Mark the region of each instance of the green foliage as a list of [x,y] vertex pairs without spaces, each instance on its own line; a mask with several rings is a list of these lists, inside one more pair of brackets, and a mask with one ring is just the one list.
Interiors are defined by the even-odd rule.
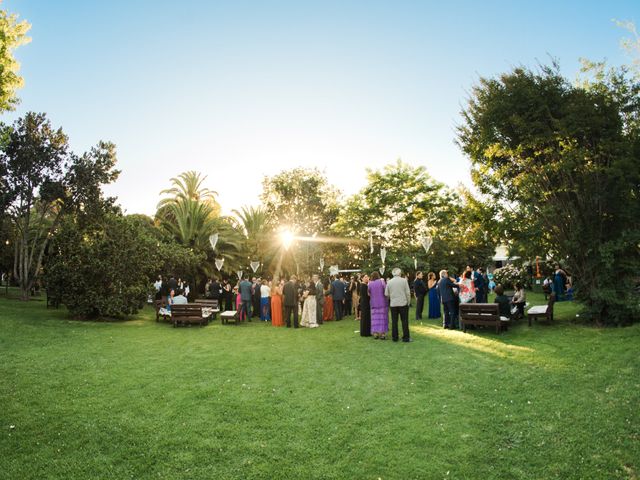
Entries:
[[501,284],[506,289],[513,289],[516,283],[518,282],[525,286],[529,284],[529,276],[525,268],[517,266],[513,264],[508,264],[493,271],[495,284]]
[[10,129],[6,129],[6,139],[0,151],[0,169],[3,189],[0,193],[0,208],[5,209],[11,221],[15,238],[14,276],[19,284],[26,299],[38,276],[47,247],[63,216],[84,212],[87,219],[93,214],[101,214],[104,210],[112,208],[113,200],[102,198],[101,186],[115,180],[119,173],[115,168],[115,146],[110,143],[100,142],[88,152],[79,156],[69,151],[67,137],[61,129],[54,130],[45,115],[30,112],[16,121]]
[[631,287],[640,265],[640,228],[637,220],[640,216],[640,85],[628,79],[625,70],[605,72],[582,85],[572,85],[560,75],[556,66],[540,68],[538,73],[520,67],[495,79],[480,79],[463,114],[465,120],[458,133],[459,144],[472,161],[472,176],[481,192],[492,197],[497,204],[513,213],[502,218],[511,224],[505,227],[516,241],[537,237],[541,249],[537,254],[566,259],[565,265],[573,275],[577,298],[585,303],[595,321],[602,324],[622,324],[639,319],[639,303]]
[[337,200],[340,194],[334,187],[330,185],[325,175],[317,169],[294,168],[264,179],[262,184],[263,188],[261,199],[270,221],[276,228],[287,227],[299,235],[311,235],[327,232],[334,221],[337,213]]
[[[268,218],[268,223],[277,231],[285,228],[302,237],[322,236],[328,233],[337,216],[338,211],[337,202],[341,193],[331,185],[324,174],[316,168],[295,168],[264,179],[262,185],[263,189],[261,199]],[[299,273],[315,271],[319,259],[323,251],[331,248],[330,243],[323,246],[315,242],[297,241],[286,252],[281,250],[278,255],[276,272],[280,272],[281,268],[286,271]]]
[[[368,184],[359,192],[348,199],[333,228],[338,234],[353,239],[346,254],[341,256],[334,252],[330,261],[346,266],[363,266],[368,272],[380,266],[379,250],[383,245],[388,251],[386,265],[400,266],[405,272],[414,270],[414,257],[417,261],[419,269],[434,269],[459,267],[466,264],[485,265],[493,253],[494,242],[491,235],[493,210],[465,189],[456,192],[431,178],[423,166],[414,167],[400,161],[378,171],[368,170]],[[421,238],[429,233],[435,241],[427,255],[421,244]],[[370,253],[370,236],[374,244],[374,253]]]
[[58,296],[75,318],[89,318],[120,317],[133,314],[142,308],[150,290],[150,280],[157,271],[159,254],[155,241],[136,226],[135,222],[120,215],[109,213],[100,219],[83,226],[72,218],[65,219],[61,224],[52,242],[47,262],[45,279],[50,293]]
[[[313,479],[476,479],[485,480],[560,479],[565,480],[632,479],[640,469],[638,433],[640,323],[629,328],[597,330],[570,323],[578,312],[576,302],[556,303],[554,325],[517,323],[500,336],[489,330],[464,333],[442,329],[439,320],[413,321],[414,311],[409,314],[414,342],[405,345],[359,337],[355,321],[329,322],[316,329],[274,328],[261,322],[226,327],[215,321],[208,326],[177,329],[156,321],[152,308],[145,308],[132,322],[69,322],[63,310],[44,309],[43,302],[18,302],[5,299],[0,291],[0,343],[2,350],[0,393],[4,430],[0,448],[3,478],[20,480],[153,479],[244,479],[248,480]],[[543,295],[527,294],[530,303],[545,304]]]
[[9,110],[13,110],[19,101],[16,95],[15,91],[23,86],[23,78],[17,73],[20,66],[14,56],[14,50],[21,45],[28,43],[31,39],[25,35],[32,26],[26,21],[18,21],[17,15],[11,14],[4,10],[0,10],[0,113]]

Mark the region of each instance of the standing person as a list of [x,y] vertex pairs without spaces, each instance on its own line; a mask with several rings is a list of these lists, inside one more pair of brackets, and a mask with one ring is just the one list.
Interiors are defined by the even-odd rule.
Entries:
[[168,293],[172,290],[177,291],[178,289],[178,283],[174,276],[172,275],[168,281],[167,284],[168,287],[167,292]]
[[359,320],[359,283],[358,279],[353,275],[350,280],[349,288],[348,290],[351,301],[352,308],[355,318],[355,320]]
[[473,272],[467,269],[463,274],[461,279],[458,285],[459,287],[459,293],[460,303],[475,303],[476,295],[476,284],[472,277]]
[[331,284],[331,295],[333,299],[334,312],[336,321],[342,320],[343,316],[343,310],[345,298],[345,285],[338,276]]
[[252,292],[252,283],[248,280],[248,276],[245,275],[239,285],[239,292],[241,301],[240,318],[243,318],[251,322],[251,314]]
[[480,287],[480,291],[478,292],[477,299],[478,303],[488,303],[488,292],[489,280],[484,268],[481,267],[477,269],[481,279]]
[[283,315],[282,286],[279,282],[274,280],[272,283],[271,292],[271,318],[272,326],[279,327],[284,326]]
[[270,300],[271,293],[271,289],[267,281],[263,281],[260,287],[260,302],[260,317],[261,321],[271,321],[271,313],[270,309],[271,299]]
[[424,305],[424,300],[427,290],[425,283],[423,279],[423,272],[419,271],[416,274],[416,278],[414,282],[414,292],[416,299],[415,320],[422,320],[422,317]]
[[333,299],[331,293],[331,283],[329,279],[325,279],[323,283],[324,304],[323,311],[323,322],[332,321],[334,317],[334,312]]
[[372,272],[368,286],[368,291],[370,299],[371,319],[371,332],[375,339],[386,339],[386,335],[388,331],[388,303],[384,293],[386,286],[384,280],[380,278],[380,274],[376,271]]
[[392,340],[395,342],[399,341],[398,316],[402,324],[403,335],[402,342],[411,342],[408,320],[409,306],[411,299],[411,294],[407,278],[401,277],[402,270],[396,267],[392,271],[393,277],[387,284],[385,290],[385,296],[389,298],[392,323]]
[[316,328],[320,325],[317,324],[316,310],[317,306],[315,284],[314,282],[310,282],[305,288],[303,294],[304,301],[303,304],[302,315],[300,325],[304,327],[312,328]]
[[351,281],[347,282],[346,280],[342,280],[345,287],[345,294],[343,312],[343,317],[346,316],[351,315],[352,307],[352,293],[350,288],[351,286]]
[[556,301],[560,301],[564,300],[564,296],[566,281],[567,276],[565,272],[561,269],[559,264],[556,264],[556,270],[554,275],[553,284],[553,291],[555,294]]
[[293,312],[294,324],[294,328],[298,328],[298,291],[296,283],[297,279],[295,275],[292,275],[289,281],[285,283],[283,288],[284,304],[284,315],[287,329],[291,327],[291,315]]
[[428,277],[427,285],[428,291],[429,307],[428,314],[428,318],[435,318],[439,319],[441,316],[440,298],[437,286],[437,281],[435,272],[429,272]]
[[446,270],[440,270],[440,279],[438,283],[438,289],[440,298],[443,305],[444,315],[443,324],[443,328],[448,329],[454,329],[457,323],[457,320],[455,312],[455,295],[453,289],[457,284],[450,279]]
[[369,294],[368,290],[369,276],[364,274],[359,285],[360,290],[359,295],[360,328],[360,336],[367,337],[371,336],[371,311]]
[[222,288],[216,277],[213,277],[210,284],[209,289],[209,297],[214,300],[218,301],[218,308],[220,308],[220,304]]
[[229,311],[233,310],[233,299],[234,295],[233,293],[233,289],[228,279],[224,283],[223,290],[223,294],[225,302],[225,306],[224,310]]
[[253,308],[252,317],[260,317],[261,313],[261,307],[260,309],[261,301],[261,294],[260,289],[261,287],[260,278],[252,277],[252,306]]
[[324,302],[324,296],[323,285],[319,278],[319,274],[314,274],[312,277],[312,282],[314,286],[316,293],[316,322],[319,326],[323,324]]

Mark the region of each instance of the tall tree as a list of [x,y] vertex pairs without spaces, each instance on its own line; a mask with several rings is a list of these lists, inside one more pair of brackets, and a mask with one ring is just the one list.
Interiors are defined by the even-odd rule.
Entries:
[[166,197],[160,200],[156,214],[156,220],[161,227],[183,246],[193,249],[194,253],[204,255],[206,262],[200,265],[199,272],[201,277],[213,273],[214,253],[209,244],[209,236],[217,232],[219,237],[216,249],[216,255],[225,259],[225,267],[233,268],[241,262],[242,236],[235,227],[233,219],[220,216],[220,207],[215,198],[216,193],[203,185],[206,177],[197,172],[189,171],[171,179],[172,187],[161,192]]
[[16,48],[30,41],[26,34],[31,26],[27,21],[19,21],[17,15],[11,14],[4,10],[0,10],[0,112],[14,109],[19,100],[16,95],[16,90],[23,86],[23,79],[18,73],[20,66],[14,56],[14,52]]
[[[348,199],[333,228],[339,235],[358,240],[350,245],[345,255],[332,261],[351,267],[378,268],[381,262],[379,249],[383,246],[387,249],[387,265],[397,265],[406,270],[415,270],[414,258],[421,268],[459,267],[461,263],[485,264],[493,252],[492,235],[488,235],[489,224],[492,214],[483,203],[474,198],[467,190],[456,191],[433,179],[423,166],[414,167],[399,160],[379,170],[368,170],[367,183],[359,192]],[[428,255],[424,251],[421,241],[427,234],[432,236],[433,244]],[[369,238],[375,249],[371,254]]]
[[[331,226],[337,217],[340,192],[329,183],[325,175],[316,168],[295,168],[264,179],[262,184],[263,188],[261,198],[270,223],[276,230],[289,229],[297,236],[310,238],[328,233]],[[321,244],[308,240],[295,242],[286,252],[282,251],[283,256],[280,260],[284,270],[304,271],[308,274],[321,254]]]
[[29,112],[7,129],[7,140],[0,151],[0,169],[3,181],[3,189],[0,193],[0,207],[7,210],[16,236],[14,244],[14,278],[19,282],[23,299],[27,298],[40,272],[42,263],[48,244],[63,216],[78,210],[103,209],[113,204],[113,199],[103,199],[100,187],[115,180],[120,172],[114,169],[116,160],[114,144],[100,142],[88,152],[78,156],[69,151],[67,138],[61,129],[54,130],[44,114],[37,114]]
[[512,218],[526,235],[541,233],[547,252],[564,261],[573,274],[578,298],[583,301],[596,322],[623,324],[638,319],[639,305],[632,288],[640,263],[640,157],[640,84],[629,79],[625,71],[612,71],[586,85],[573,85],[560,75],[558,66],[542,67],[536,72],[520,67],[497,78],[483,78],[474,88],[468,104],[463,113],[464,122],[457,131],[459,144],[472,161],[472,176],[479,189],[494,198],[497,204],[507,205],[516,213]]

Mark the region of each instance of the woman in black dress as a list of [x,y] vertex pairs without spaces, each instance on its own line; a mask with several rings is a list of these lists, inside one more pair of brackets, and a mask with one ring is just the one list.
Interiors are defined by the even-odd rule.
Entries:
[[369,278],[367,274],[363,275],[359,284],[359,299],[360,321],[360,336],[367,337],[371,336],[371,314],[368,287]]

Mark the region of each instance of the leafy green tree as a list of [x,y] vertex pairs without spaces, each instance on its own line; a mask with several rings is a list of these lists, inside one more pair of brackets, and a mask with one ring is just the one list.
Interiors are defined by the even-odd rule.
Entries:
[[[339,235],[355,239],[341,256],[334,255],[331,261],[346,267],[356,268],[361,266],[367,270],[377,269],[381,264],[380,249],[383,245],[387,251],[386,265],[400,266],[406,271],[414,271],[416,261],[419,269],[433,269],[470,264],[483,265],[493,253],[493,240],[488,233],[493,212],[464,189],[457,192],[434,180],[422,166],[415,167],[399,161],[380,170],[368,170],[367,183],[360,192],[348,199],[333,228]],[[428,235],[433,238],[433,245],[427,255],[420,240]],[[374,246],[374,252],[370,253],[370,238]]]
[[474,88],[468,104],[463,113],[464,122],[457,131],[459,144],[472,161],[472,176],[479,189],[493,198],[498,206],[508,205],[513,211],[514,235],[520,230],[529,236],[539,232],[546,251],[540,251],[540,257],[548,253],[564,262],[573,275],[577,296],[587,307],[594,320],[600,324],[623,324],[638,319],[639,301],[633,290],[634,280],[640,267],[640,198],[640,85],[628,78],[624,69],[594,78],[586,85],[573,85],[560,75],[557,66],[543,67],[536,72],[523,68],[517,68],[496,78],[483,78]]
[[14,56],[14,52],[16,48],[31,41],[26,35],[31,26],[27,21],[18,21],[18,17],[14,14],[10,14],[4,10],[0,10],[0,112],[14,109],[19,100],[16,96],[16,90],[23,86],[23,78],[17,73],[20,66]]
[[[313,238],[330,232],[330,227],[336,221],[338,210],[337,201],[341,193],[329,183],[325,175],[317,168],[295,168],[264,179],[262,184],[263,188],[261,199],[270,223],[276,230],[289,229],[299,237]],[[309,240],[296,241],[287,252],[281,249],[277,261],[280,266],[277,270],[303,272],[308,273],[314,268],[327,245]]]
[[115,180],[119,173],[114,167],[116,162],[115,147],[112,143],[100,142],[88,152],[79,156],[69,151],[67,138],[61,129],[54,130],[44,114],[29,113],[15,122],[11,128],[5,127],[6,141],[0,151],[0,170],[2,177],[3,188],[0,194],[0,208],[5,209],[10,218],[15,236],[14,247],[14,277],[18,282],[24,299],[28,298],[29,293],[40,273],[42,262],[50,240],[54,235],[60,221],[65,215],[80,211],[102,210],[112,205],[114,199],[103,199],[100,187]]
[[68,216],[60,224],[52,243],[46,265],[45,278],[51,294],[57,295],[75,318],[91,319],[110,317],[116,318],[134,314],[143,307],[151,288],[151,280],[158,267],[161,253],[152,237],[145,234],[134,221],[114,212],[81,222],[76,217]]

